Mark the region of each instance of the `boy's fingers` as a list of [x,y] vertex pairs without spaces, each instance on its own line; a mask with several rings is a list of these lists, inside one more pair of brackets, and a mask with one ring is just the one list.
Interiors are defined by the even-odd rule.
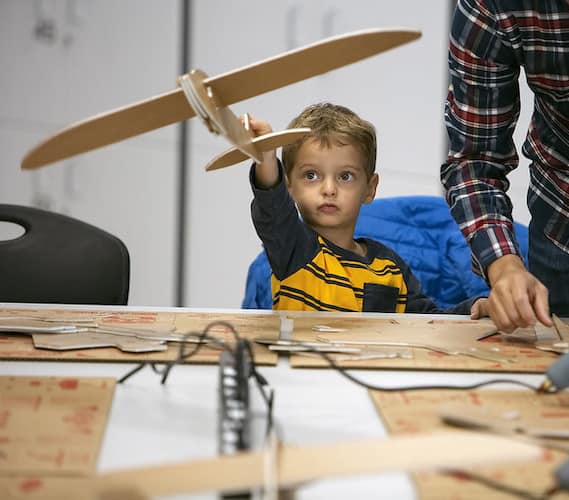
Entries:
[[248,113],[244,113],[242,121],[244,127],[248,132],[250,129],[250,116]]

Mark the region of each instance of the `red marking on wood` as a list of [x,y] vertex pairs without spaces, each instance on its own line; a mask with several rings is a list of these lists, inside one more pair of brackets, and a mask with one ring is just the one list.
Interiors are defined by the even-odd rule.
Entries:
[[545,462],[552,462],[554,459],[554,455],[551,449],[545,448],[543,448],[542,459]]
[[472,404],[476,405],[477,406],[482,406],[483,404],[482,400],[480,398],[479,394],[475,392],[469,392],[468,394],[468,398]]
[[77,379],[65,379],[59,382],[59,387],[64,390],[75,390],[78,388],[79,382]]
[[10,416],[11,416],[11,414],[10,410],[6,409],[7,410],[0,411],[0,428],[2,428],[6,427],[7,424]]
[[457,470],[448,473],[449,476],[457,480],[462,482],[471,480],[468,478],[470,478],[469,474],[463,471],[459,471]]
[[0,436],[0,444],[5,444],[10,442],[12,440],[9,437],[5,436]]
[[559,410],[557,411],[545,411],[541,413],[541,416],[545,418],[569,418],[569,410]]
[[405,404],[409,404],[412,402],[406,393],[407,392],[402,391],[398,393]]
[[427,356],[439,358],[449,356],[445,353],[434,351],[429,351]]
[[506,479],[506,473],[502,470],[497,470],[492,473],[491,477],[497,481],[501,481],[505,479]]
[[61,466],[63,464],[64,458],[64,452],[61,448],[58,452],[57,456],[55,458],[55,462],[57,466]]
[[29,492],[35,491],[42,487],[43,483],[41,479],[37,478],[32,478],[28,479],[25,479],[20,482],[19,487],[20,491],[28,493]]
[[498,335],[494,334],[492,335],[483,339],[479,340],[480,342],[495,343],[501,343],[502,341],[500,337]]
[[37,386],[41,385],[41,381],[39,380],[31,380],[30,383],[31,386]]
[[114,323],[119,324],[142,323],[155,323],[157,319],[157,313],[142,313],[144,312],[133,315],[124,316],[118,315],[112,315],[108,317],[104,317],[101,322],[110,324]]

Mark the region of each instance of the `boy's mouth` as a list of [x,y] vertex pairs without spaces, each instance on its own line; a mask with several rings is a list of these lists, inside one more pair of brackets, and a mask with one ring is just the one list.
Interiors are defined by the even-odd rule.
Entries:
[[336,205],[332,204],[323,204],[319,206],[318,209],[320,212],[329,213],[337,212],[338,208]]

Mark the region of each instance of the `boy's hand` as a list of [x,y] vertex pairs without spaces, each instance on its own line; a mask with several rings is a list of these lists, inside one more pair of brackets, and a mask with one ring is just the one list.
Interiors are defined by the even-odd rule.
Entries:
[[240,119],[242,123],[246,129],[250,130],[253,137],[255,137],[273,132],[272,128],[269,122],[263,120],[259,120],[248,114],[243,114]]
[[[279,178],[278,165],[276,155],[276,150],[271,150],[262,153],[263,159],[263,163],[255,165],[255,183],[260,188],[267,189],[275,186],[278,182]],[[266,121],[257,119],[249,115],[243,115],[240,119],[245,128],[249,129],[252,136],[255,137],[267,134],[273,132],[271,125]]]

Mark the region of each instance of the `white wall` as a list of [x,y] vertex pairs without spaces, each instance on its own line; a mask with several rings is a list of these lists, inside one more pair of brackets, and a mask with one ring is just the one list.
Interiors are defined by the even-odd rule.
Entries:
[[[0,202],[41,206],[86,220],[121,237],[129,248],[132,260],[131,305],[175,305],[178,127],[168,127],[31,172],[22,172],[18,165],[26,151],[44,137],[77,120],[173,89],[179,72],[181,0],[38,0],[31,2],[0,0]],[[191,0],[190,67],[200,68],[212,76],[339,33],[375,27],[409,27],[424,32],[420,40],[342,69],[231,106],[237,115],[246,111],[269,119],[275,129],[282,129],[304,106],[324,99],[346,105],[376,125],[379,138],[380,197],[413,194],[440,194],[439,167],[444,157],[443,105],[446,92],[446,61],[448,0],[374,0],[250,1]],[[206,162],[229,146],[224,139],[209,134],[198,120],[190,120],[187,196],[187,269],[184,277],[185,305],[200,307],[240,307],[247,267],[261,247],[250,221],[249,208],[251,197],[245,164],[206,174],[203,169]],[[525,199],[528,169],[521,167],[512,177],[512,192],[518,221],[527,222]],[[527,98],[518,130],[519,141],[525,135],[532,99]],[[55,27],[53,38],[33,35],[40,22]]]
[[[397,2],[372,0],[349,2],[334,0],[305,2],[292,0],[273,2],[254,0],[246,3],[215,0],[197,0],[193,2],[192,64],[212,76],[329,36],[374,27],[405,27],[422,30],[424,36],[417,41],[342,69],[231,106],[237,115],[246,112],[269,119],[275,130],[285,128],[290,119],[309,104],[324,100],[346,105],[376,125],[379,139],[379,157],[378,170],[381,176],[380,197],[410,194],[440,194],[439,167],[443,157],[443,99],[446,92],[446,59],[448,1],[401,0]],[[211,136],[198,121],[191,124],[191,152],[189,189],[190,219],[187,229],[191,239],[187,282],[189,303],[198,306],[220,305],[230,307],[239,306],[243,293],[247,267],[262,247],[250,222],[249,206],[251,198],[247,163],[206,174],[202,169],[210,158],[227,148],[227,143],[221,138]],[[220,12],[230,21],[219,24]]]
[[[120,237],[129,248],[131,259],[131,304],[171,305],[174,301],[175,193],[177,146],[176,127],[170,127],[34,171],[21,171],[19,165],[26,151],[45,137],[69,124],[95,114],[161,93],[174,87],[179,65],[179,1],[125,0],[119,2],[107,0],[38,0],[34,1],[0,0],[0,197],[0,202],[38,206],[85,220]],[[53,36],[35,36],[40,26],[51,27]]]

